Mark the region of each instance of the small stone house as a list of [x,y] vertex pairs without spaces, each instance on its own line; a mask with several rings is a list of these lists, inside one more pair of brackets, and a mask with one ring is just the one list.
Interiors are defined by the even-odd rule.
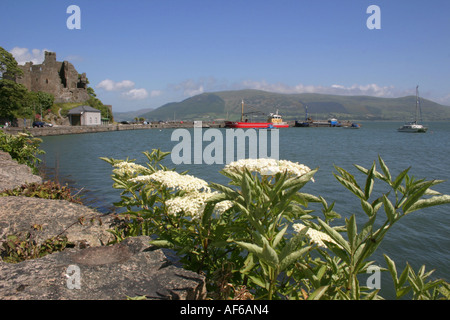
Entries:
[[80,106],[70,110],[68,113],[69,121],[72,126],[87,126],[100,125],[102,124],[101,119],[101,111],[97,109],[93,108],[89,106]]

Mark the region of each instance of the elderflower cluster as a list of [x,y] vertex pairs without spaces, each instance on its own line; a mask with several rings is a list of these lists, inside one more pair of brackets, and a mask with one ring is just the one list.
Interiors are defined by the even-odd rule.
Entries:
[[208,191],[210,190],[207,182],[203,180],[190,175],[182,175],[174,171],[166,171],[160,170],[150,175],[139,176],[128,181],[135,182],[158,182],[163,186],[167,188],[189,191],[203,190]]
[[311,169],[305,165],[285,160],[265,159],[242,159],[230,163],[226,165],[225,170],[239,171],[243,171],[246,169],[252,172],[258,172],[262,175],[274,175],[278,173],[282,173],[287,172],[289,175],[297,177],[301,176],[311,171]]
[[[325,241],[337,244],[336,243],[333,239],[326,234],[322,232],[309,228],[307,232],[306,231],[306,235],[310,238],[311,242],[316,244],[320,247],[326,248],[326,244],[323,242]],[[306,226],[302,224],[298,223],[293,225],[293,229],[297,232],[301,232]]]
[[123,161],[118,163],[114,164],[114,168],[118,168],[113,170],[114,173],[123,176],[128,175],[132,175],[136,173],[144,173],[148,172],[148,168],[147,168],[143,166],[132,162]]
[[[210,192],[208,191],[204,192],[192,191],[181,197],[178,197],[171,199],[166,202],[168,209],[168,213],[174,215],[183,212],[188,216],[194,219],[200,219],[202,216],[207,203],[208,199],[218,192]],[[215,212],[219,214],[223,213],[227,210],[233,205],[231,201],[223,201],[216,204],[215,208]]]
[[[128,180],[132,182],[157,183],[164,187],[175,190],[181,190],[185,191],[184,195],[167,200],[165,204],[166,204],[169,214],[175,215],[181,212],[194,219],[198,219],[202,217],[207,202],[210,197],[217,195],[219,192],[212,192],[207,182],[203,180],[190,175],[184,175],[180,174],[175,171],[166,171],[160,170],[150,175],[142,175]],[[230,208],[233,205],[231,201],[221,201],[215,205],[214,211],[219,214],[224,212]]]

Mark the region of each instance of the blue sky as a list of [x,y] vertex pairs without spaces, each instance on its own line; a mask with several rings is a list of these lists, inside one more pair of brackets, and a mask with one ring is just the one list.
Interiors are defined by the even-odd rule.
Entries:
[[[284,93],[316,92],[321,93],[369,95],[385,97],[395,97],[415,94],[415,86],[420,84],[421,96],[446,105],[450,105],[450,1],[440,0],[370,0],[155,0],[107,1],[63,0],[2,0],[0,16],[0,46],[13,53],[20,64],[26,61],[42,62],[44,50],[56,52],[58,61],[69,60],[80,73],[86,72],[91,85],[104,104],[112,104],[115,111],[127,111],[150,107],[155,108],[168,102],[181,101],[193,95],[205,92],[251,88]],[[66,12],[69,5],[77,5],[81,10],[81,29],[68,30],[66,22],[71,15]],[[366,12],[369,5],[378,5],[381,13],[381,29],[369,29],[365,23],[371,15]]]

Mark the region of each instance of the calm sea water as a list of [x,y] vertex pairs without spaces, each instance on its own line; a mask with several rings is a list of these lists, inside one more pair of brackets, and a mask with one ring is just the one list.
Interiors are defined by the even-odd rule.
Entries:
[[[398,133],[396,130],[402,123],[386,122],[363,122],[360,131],[340,128],[290,128],[280,130],[280,158],[302,163],[312,168],[320,167],[313,183],[307,185],[303,191],[322,196],[330,203],[336,202],[335,210],[345,218],[355,213],[364,222],[365,215],[360,207],[360,202],[333,177],[334,165],[342,167],[354,174],[363,186],[365,178],[352,164],[357,164],[369,168],[380,154],[394,175],[411,166],[410,174],[418,178],[448,180],[433,189],[450,195],[450,123],[431,123],[429,132],[425,134]],[[178,142],[171,142],[172,129],[145,130],[127,131],[45,137],[41,146],[47,153],[42,157],[48,168],[52,168],[61,180],[67,181],[76,188],[83,188],[91,205],[104,212],[111,210],[111,204],[120,198],[117,190],[112,189],[111,166],[98,157],[112,157],[118,159],[135,159],[139,163],[144,164],[146,159],[141,152],[158,148],[169,152]],[[400,272],[408,261],[416,270],[425,263],[427,270],[436,269],[434,276],[450,280],[450,204],[415,212],[402,219],[388,234],[374,258],[379,265],[386,266],[382,254],[385,253],[395,261]],[[226,179],[217,172],[223,168],[224,164],[206,165],[192,165],[177,165],[177,172],[188,170],[190,174],[209,181],[227,183]],[[389,275],[382,275],[383,290],[392,283]],[[382,183],[374,189],[381,192],[386,191]],[[175,167],[169,157],[165,165]],[[320,211],[316,214],[322,218]],[[205,147],[210,142],[204,142]]]

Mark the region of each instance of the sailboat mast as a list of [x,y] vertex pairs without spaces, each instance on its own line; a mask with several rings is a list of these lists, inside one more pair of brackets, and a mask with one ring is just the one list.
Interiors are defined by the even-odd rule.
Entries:
[[418,116],[419,100],[419,95],[418,90],[419,86],[417,84],[416,89],[416,108],[415,119],[415,123],[417,123]]
[[241,107],[241,122],[243,122],[244,108],[244,100],[242,100]]

